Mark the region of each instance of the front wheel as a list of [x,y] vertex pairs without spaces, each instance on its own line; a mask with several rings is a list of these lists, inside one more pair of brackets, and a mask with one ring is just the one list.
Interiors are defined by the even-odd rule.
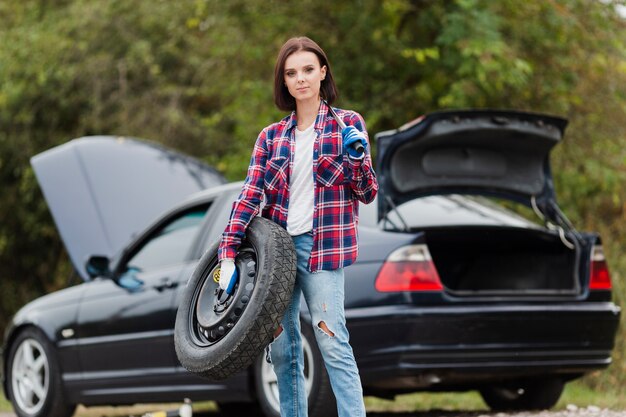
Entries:
[[564,389],[564,383],[561,379],[555,378],[548,378],[544,379],[531,380],[507,383],[501,385],[488,387],[480,390],[480,393],[484,400],[491,409],[495,411],[514,410],[542,410],[552,408],[558,401]]
[[66,402],[58,364],[51,344],[41,332],[33,328],[27,328],[18,335],[12,344],[9,353],[7,366],[8,378],[8,393],[16,414],[20,417],[70,417],[74,412],[76,406]]

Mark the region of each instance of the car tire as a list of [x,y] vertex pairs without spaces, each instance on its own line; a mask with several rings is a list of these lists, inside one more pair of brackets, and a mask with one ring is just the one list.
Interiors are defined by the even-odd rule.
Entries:
[[224,379],[251,365],[271,341],[291,298],[296,275],[296,255],[292,238],[283,228],[265,218],[255,217],[249,225],[235,261],[239,272],[239,279],[230,302],[218,308],[216,293],[219,285],[213,278],[218,266],[217,250],[219,242],[215,242],[201,258],[184,291],[177,313],[174,336],[176,353],[181,364],[191,372],[210,379]]
[[[311,324],[303,321],[301,322],[304,362],[305,382],[308,394],[308,416],[313,417],[332,417],[337,416],[336,402],[324,364],[323,359],[317,345]],[[255,360],[254,371],[255,392],[260,407],[265,417],[280,417],[277,381],[272,365],[265,360],[265,354]]]
[[66,402],[59,366],[54,350],[51,344],[41,331],[33,327],[29,327],[20,332],[13,341],[9,350],[7,365],[7,385],[9,398],[12,402],[15,413],[20,417],[71,417],[77,405]]
[[495,411],[518,410],[542,410],[552,408],[558,401],[564,389],[564,383],[561,379],[555,378],[547,378],[539,380],[531,380],[509,383],[498,386],[492,386],[480,390],[480,394],[488,406]]

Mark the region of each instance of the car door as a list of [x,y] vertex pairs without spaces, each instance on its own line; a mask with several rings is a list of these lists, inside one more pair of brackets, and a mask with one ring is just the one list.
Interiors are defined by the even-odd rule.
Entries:
[[188,272],[189,257],[196,237],[199,233],[208,204],[185,209],[168,217],[132,245],[128,255],[122,257],[117,269],[116,279],[98,279],[91,283],[80,306],[77,331],[83,382],[86,388],[97,386],[102,389],[106,386],[120,388],[125,386],[144,387],[164,384],[168,376],[175,372],[176,362],[173,344],[173,332],[175,317],[174,295],[183,271]]

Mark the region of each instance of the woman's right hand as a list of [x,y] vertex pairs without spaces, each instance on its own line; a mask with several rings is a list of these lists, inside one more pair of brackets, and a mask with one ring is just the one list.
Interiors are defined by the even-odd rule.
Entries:
[[225,291],[229,295],[231,295],[233,291],[238,278],[238,273],[233,259],[223,259],[220,263],[220,272],[219,285],[221,289]]

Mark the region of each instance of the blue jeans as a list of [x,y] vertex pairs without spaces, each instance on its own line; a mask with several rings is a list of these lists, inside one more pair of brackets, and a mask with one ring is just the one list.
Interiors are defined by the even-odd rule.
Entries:
[[[300,301],[303,294],[310,312],[315,336],[323,358],[333,391],[336,397],[339,417],[365,417],[365,411],[361,383],[355,359],[349,340],[344,311],[344,269],[311,273],[306,267],[312,249],[313,237],[311,233],[293,237],[297,255],[297,273],[293,295],[282,322],[282,331],[270,345],[270,358],[277,376],[281,413],[281,417],[307,417],[307,396],[304,377],[304,359],[300,329]],[[321,328],[325,324],[332,336]]]

